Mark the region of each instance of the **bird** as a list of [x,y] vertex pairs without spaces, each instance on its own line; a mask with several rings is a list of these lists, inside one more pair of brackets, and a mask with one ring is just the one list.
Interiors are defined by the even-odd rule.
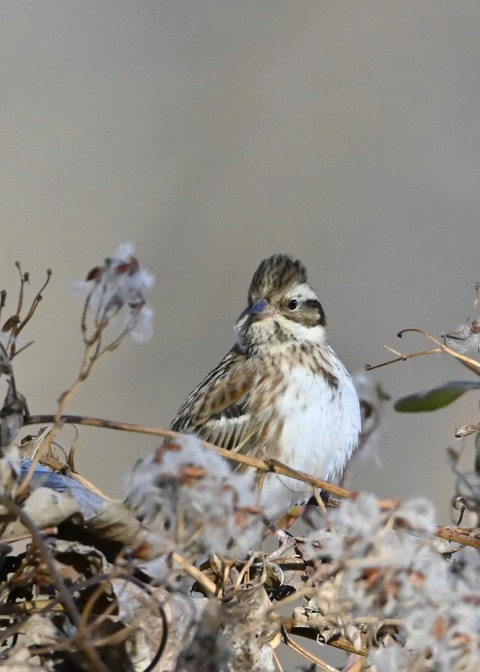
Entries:
[[[194,434],[203,440],[229,450],[263,459],[273,459],[324,480],[330,480],[341,473],[358,443],[361,427],[359,399],[351,377],[343,364],[327,342],[325,311],[308,281],[306,268],[300,261],[286,254],[275,254],[261,261],[253,276],[249,289],[247,306],[235,323],[236,342],[223,359],[186,398],[170,426],[173,431]],[[311,497],[313,487],[300,481],[273,473],[267,473],[258,477],[256,501],[269,521],[274,522]]]

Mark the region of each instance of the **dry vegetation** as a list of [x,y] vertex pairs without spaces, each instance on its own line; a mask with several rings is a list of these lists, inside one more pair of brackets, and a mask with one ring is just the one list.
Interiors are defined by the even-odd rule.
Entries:
[[[85,349],[77,380],[61,397],[52,416],[31,416],[25,398],[16,387],[12,360],[22,351],[20,336],[35,312],[49,279],[26,309],[24,292],[30,278],[20,270],[20,291],[14,314],[6,316],[6,294],[1,295],[0,371],[8,388],[0,418],[2,456],[0,460],[0,626],[2,634],[1,665],[13,671],[43,669],[55,671],[262,672],[282,670],[282,646],[298,653],[297,669],[385,672],[466,672],[480,669],[480,569],[478,516],[480,509],[479,473],[459,474],[456,452],[449,454],[457,479],[456,505],[460,512],[457,527],[438,527],[432,505],[427,500],[382,501],[370,494],[354,493],[272,462],[231,454],[199,440],[162,430],[66,414],[73,395],[105,353],[115,350],[128,335],[140,341],[150,336],[152,315],[143,295],[153,280],[143,271],[127,246],[88,274],[81,328]],[[134,467],[129,477],[125,503],[111,500],[74,470],[75,445],[65,452],[56,437],[66,422],[162,436],[162,445]],[[303,514],[307,532],[301,538],[285,535],[279,549],[267,555],[263,546],[268,534],[253,494],[254,473],[271,471],[310,482],[316,505]],[[474,320],[461,331],[435,343],[427,353],[442,351],[456,357],[478,376],[480,364],[464,353],[475,346],[478,328]],[[399,402],[399,410],[431,410],[451,401],[479,383],[457,382]],[[365,442],[375,429],[382,395],[373,390],[362,394]],[[345,650],[344,663],[337,669],[325,662],[323,644]],[[21,427],[35,425],[35,434],[18,439]],[[250,466],[241,473],[230,468],[240,461]],[[473,424],[462,433],[479,431]],[[321,644],[304,647],[307,639]],[[471,527],[461,526],[465,516]],[[463,352],[452,346],[460,341]]]

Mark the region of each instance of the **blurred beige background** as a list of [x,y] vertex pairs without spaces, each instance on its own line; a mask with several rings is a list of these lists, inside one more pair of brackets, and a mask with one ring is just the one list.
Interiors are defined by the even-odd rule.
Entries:
[[[81,356],[79,321],[82,300],[72,297],[69,287],[124,240],[134,241],[139,258],[157,277],[150,299],[156,311],[155,336],[146,346],[129,343],[103,363],[71,405],[69,411],[165,427],[185,396],[233,345],[233,323],[244,306],[248,284],[261,257],[280,251],[300,256],[328,314],[331,342],[352,371],[385,359],[384,343],[410,350],[426,345],[420,340],[395,338],[399,328],[418,326],[437,334],[457,326],[468,316],[479,274],[480,178],[480,2],[472,1],[290,1],[212,0],[65,2],[22,0],[0,2],[0,99],[2,240],[0,284],[12,290],[16,285],[15,259],[20,259],[38,287],[48,266],[55,270],[52,284],[28,335],[37,342],[17,360],[17,381],[35,413],[53,411],[58,394],[74,379]],[[436,415],[400,416],[388,409],[377,449],[381,464],[369,459],[352,470],[348,485],[385,495],[434,497],[446,521],[453,480],[446,463],[445,447],[453,442],[454,426],[478,420],[477,399],[473,396]],[[121,496],[125,470],[157,444],[154,439],[82,429],[77,461],[80,470],[113,495]],[[452,378],[469,377],[455,363],[437,355],[369,373],[395,397]]]

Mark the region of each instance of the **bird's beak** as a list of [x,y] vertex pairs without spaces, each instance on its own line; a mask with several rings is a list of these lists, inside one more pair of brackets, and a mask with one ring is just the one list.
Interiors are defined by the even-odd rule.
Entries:
[[251,315],[257,319],[264,319],[273,316],[275,312],[273,307],[271,305],[265,298],[261,298],[260,300],[256,302],[248,312],[249,315]]

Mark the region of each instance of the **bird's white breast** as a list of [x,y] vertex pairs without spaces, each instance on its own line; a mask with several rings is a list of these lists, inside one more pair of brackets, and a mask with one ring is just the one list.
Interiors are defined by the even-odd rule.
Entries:
[[[350,376],[343,365],[328,346],[324,346],[330,356],[329,372],[337,382],[333,387],[328,376],[301,365],[291,366],[287,359],[279,360],[286,386],[276,400],[277,411],[283,419],[283,427],[278,439],[277,455],[280,461],[295,469],[306,472],[318,478],[329,480],[342,471],[357,444],[361,423],[358,397]],[[300,501],[307,499],[312,494],[312,488],[307,484],[270,473],[265,480],[259,502],[265,509],[268,517],[274,519],[284,514]]]

